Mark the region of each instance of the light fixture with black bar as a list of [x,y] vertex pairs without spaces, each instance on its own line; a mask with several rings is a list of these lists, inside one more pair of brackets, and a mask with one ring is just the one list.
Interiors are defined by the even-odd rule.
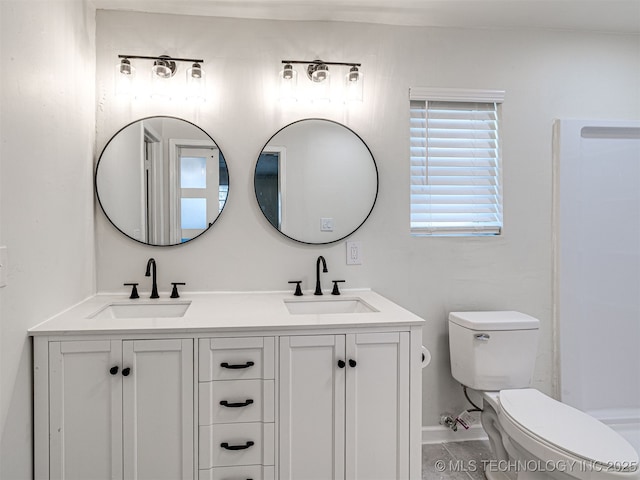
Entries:
[[136,68],[132,65],[131,60],[152,60],[151,75],[151,94],[155,97],[171,98],[170,92],[168,88],[167,81],[173,77],[177,71],[177,62],[184,62],[192,64],[186,71],[186,87],[185,98],[196,100],[204,100],[205,73],[202,67],[204,59],[184,58],[175,58],[167,55],[155,56],[127,55],[118,55],[119,61],[116,67],[116,93],[121,94],[131,94],[134,89],[134,82],[136,74]]
[[283,68],[279,73],[280,89],[280,99],[297,101],[297,83],[298,73],[293,65],[306,65],[306,76],[312,82],[314,91],[313,98],[314,101],[329,101],[331,90],[330,86],[331,78],[331,73],[329,67],[349,67],[349,70],[345,76],[344,84],[345,90],[342,96],[345,101],[362,101],[363,85],[363,78],[360,63],[340,62],[331,62],[318,59],[312,61],[306,60],[282,60]]

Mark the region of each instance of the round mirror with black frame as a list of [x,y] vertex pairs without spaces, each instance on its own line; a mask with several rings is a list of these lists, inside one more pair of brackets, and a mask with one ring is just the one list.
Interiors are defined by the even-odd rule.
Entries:
[[356,133],[342,124],[330,120],[313,118],[296,121],[282,128],[267,141],[257,160],[254,177],[255,194],[260,209],[271,225],[288,238],[307,244],[326,244],[340,241],[355,232],[368,218],[375,204],[378,191],[378,170],[370,149]]
[[185,120],[168,116],[157,116],[137,120],[120,129],[108,142],[100,155],[95,171],[95,189],[99,204],[110,222],[123,234],[134,240],[147,245],[158,246],[178,245],[192,240],[208,230],[220,216],[227,200],[229,188],[229,173],[223,153],[212,137],[199,127]]

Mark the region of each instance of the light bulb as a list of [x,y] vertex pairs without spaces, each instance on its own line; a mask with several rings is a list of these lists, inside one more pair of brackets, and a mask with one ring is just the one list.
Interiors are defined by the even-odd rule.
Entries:
[[291,64],[286,64],[280,73],[279,77],[280,81],[279,90],[279,97],[281,101],[288,102],[286,101],[293,102],[297,101],[297,94],[296,90],[297,86],[297,72],[293,68]]
[[186,99],[197,102],[205,102],[205,72],[199,63],[194,63],[191,68],[187,69],[186,76]]
[[136,70],[131,64],[129,60],[124,57],[116,66],[115,84],[116,94],[122,96],[129,96],[134,94],[134,83]]

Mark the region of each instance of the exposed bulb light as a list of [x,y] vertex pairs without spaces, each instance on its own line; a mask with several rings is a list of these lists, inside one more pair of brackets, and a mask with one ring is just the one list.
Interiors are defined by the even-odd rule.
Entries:
[[162,56],[153,62],[152,72],[158,77],[165,79],[169,78],[173,76],[176,70],[176,65],[174,61],[168,60],[170,57],[166,56]]
[[345,77],[345,100],[348,102],[362,102],[363,98],[363,78],[362,74],[357,66],[352,66],[349,71]]
[[349,73],[347,74],[347,78],[348,82],[355,82],[359,81],[360,77],[360,73],[358,67],[353,65],[350,69]]
[[135,70],[132,66],[130,62],[127,58],[123,58],[120,63],[119,66],[119,73],[123,75],[131,75],[133,74]]
[[285,64],[283,69],[280,73],[279,80],[280,84],[279,89],[279,97],[282,102],[293,102],[297,101],[297,94],[296,90],[297,84],[297,73],[291,64]]
[[318,61],[318,62],[309,65],[308,70],[307,68],[308,75],[312,81],[318,83],[326,81],[329,77],[330,73],[327,65]]
[[186,98],[204,101],[204,89],[205,73],[201,65],[204,61],[200,59],[174,58],[166,55],[154,56],[120,55],[116,73],[116,93],[122,93],[127,90],[131,92],[135,69],[131,63],[131,59],[146,60],[154,60],[151,69],[151,96],[167,99],[177,95],[181,84],[180,81],[170,80],[175,74],[177,70],[177,62],[189,62],[192,66],[187,69],[186,88]]
[[204,93],[205,89],[205,73],[199,63],[195,62],[188,70],[187,68],[186,77],[187,91],[186,96],[187,100],[198,102],[205,102],[205,97]]
[[200,64],[196,62],[196,63],[193,64],[191,68],[187,70],[187,74],[189,78],[190,77],[194,79],[198,79],[202,78],[203,74],[203,72]]
[[[304,92],[309,92],[309,100],[316,102],[328,102],[333,99],[341,101],[352,100],[362,101],[362,87],[363,81],[359,63],[330,62],[317,59],[312,61],[302,60],[282,60],[283,68],[279,73],[280,99],[290,99],[296,86],[297,74],[293,66],[297,64],[305,64],[305,73],[312,85],[301,87],[302,95],[307,96]],[[340,68],[349,67],[344,86],[337,85],[331,86],[331,75],[335,73],[333,66]]]
[[286,64],[281,72],[281,77],[286,80],[292,80],[295,74],[296,77],[298,73],[294,70],[292,65],[290,64]]
[[122,58],[116,66],[116,77],[115,81],[116,87],[116,94],[119,96],[132,96],[134,93],[134,83],[136,70],[135,69],[127,58]]

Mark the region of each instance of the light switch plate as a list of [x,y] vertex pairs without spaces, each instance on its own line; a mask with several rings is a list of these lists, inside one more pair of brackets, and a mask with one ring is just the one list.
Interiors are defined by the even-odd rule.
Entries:
[[334,227],[333,218],[321,218],[321,231],[326,232],[332,232]]

